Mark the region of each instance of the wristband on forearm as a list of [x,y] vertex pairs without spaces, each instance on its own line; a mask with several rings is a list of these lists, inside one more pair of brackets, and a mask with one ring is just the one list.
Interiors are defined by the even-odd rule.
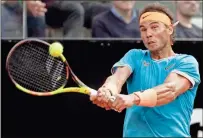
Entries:
[[134,92],[134,94],[138,96],[140,100],[139,104],[137,105],[139,106],[143,106],[152,107],[156,106],[157,102],[157,92],[153,89],[148,89],[142,92]]

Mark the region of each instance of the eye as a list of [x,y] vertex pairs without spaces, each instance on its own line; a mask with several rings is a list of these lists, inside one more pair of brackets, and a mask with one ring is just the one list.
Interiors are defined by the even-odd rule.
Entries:
[[157,29],[159,27],[156,25],[151,26],[152,29]]
[[142,31],[142,32],[146,31],[146,28],[141,28],[140,31]]

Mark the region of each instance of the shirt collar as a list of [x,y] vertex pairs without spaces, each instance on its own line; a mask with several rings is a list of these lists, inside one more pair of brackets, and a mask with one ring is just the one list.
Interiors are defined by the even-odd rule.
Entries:
[[[111,8],[111,11],[116,17],[125,22],[124,18],[117,12],[114,6]],[[130,22],[132,22],[133,19],[135,19],[137,15],[136,16],[136,12],[137,11],[133,10],[133,15]]]

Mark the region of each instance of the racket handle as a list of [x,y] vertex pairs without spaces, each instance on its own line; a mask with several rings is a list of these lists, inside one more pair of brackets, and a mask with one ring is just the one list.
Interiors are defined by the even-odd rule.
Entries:
[[94,89],[90,89],[90,95],[95,96],[96,96],[98,92],[95,90]]
[[[90,91],[90,95],[95,96],[96,96],[98,92],[96,90],[92,89]],[[112,102],[114,102],[116,99],[116,97],[114,96],[112,96],[108,99]]]

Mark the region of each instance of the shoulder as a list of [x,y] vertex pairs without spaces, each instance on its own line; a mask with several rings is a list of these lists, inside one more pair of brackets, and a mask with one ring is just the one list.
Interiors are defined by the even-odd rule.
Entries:
[[178,54],[178,56],[176,56],[176,60],[180,62],[181,63],[189,63],[198,64],[198,62],[196,58],[194,56],[186,54]]
[[137,49],[133,49],[129,50],[126,54],[127,55],[137,56],[136,57],[140,55],[141,56],[146,54],[147,52],[148,54],[148,50]]
[[194,56],[185,54],[179,54],[176,58],[177,66],[175,67],[174,72],[175,72],[189,79],[193,84],[194,85],[195,81],[198,85],[201,82],[200,77],[199,66],[198,62]]
[[144,54],[148,52],[148,50],[136,49],[131,49],[127,52],[134,53],[140,53]]
[[178,54],[178,56],[176,56],[176,59],[183,62],[197,62],[197,60],[194,56],[186,54]]
[[98,22],[105,22],[103,21],[108,20],[108,18],[110,15],[111,14],[110,11],[106,11],[104,12],[103,12],[97,15],[93,18],[93,23]]

